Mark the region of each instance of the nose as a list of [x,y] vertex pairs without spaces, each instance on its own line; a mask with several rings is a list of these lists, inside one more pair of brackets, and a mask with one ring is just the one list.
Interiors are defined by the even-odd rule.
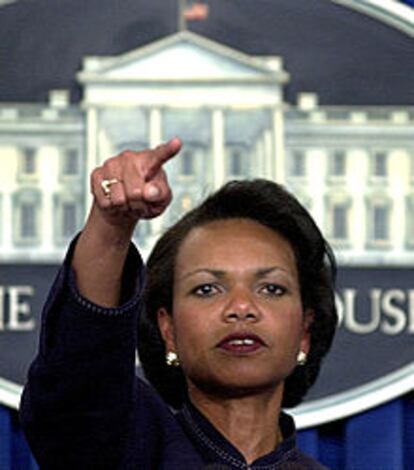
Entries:
[[226,305],[223,311],[223,318],[225,322],[236,322],[240,321],[255,322],[259,321],[261,316],[260,311],[250,294],[250,293],[243,290],[238,290],[233,293],[230,300]]

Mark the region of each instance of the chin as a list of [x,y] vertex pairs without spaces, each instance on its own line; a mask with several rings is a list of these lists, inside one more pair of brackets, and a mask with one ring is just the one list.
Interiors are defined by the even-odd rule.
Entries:
[[274,393],[279,387],[283,387],[283,380],[279,380],[274,377],[257,377],[257,373],[255,377],[238,375],[233,377],[227,377],[224,379],[223,377],[206,380],[193,380],[194,385],[201,391],[206,394],[212,396],[224,398],[239,398],[257,395],[265,393]]

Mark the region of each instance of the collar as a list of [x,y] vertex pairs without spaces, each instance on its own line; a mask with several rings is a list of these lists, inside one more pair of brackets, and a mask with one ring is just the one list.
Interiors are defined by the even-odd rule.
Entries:
[[186,401],[178,416],[186,432],[202,456],[205,462],[226,465],[236,469],[246,470],[250,469],[259,470],[271,470],[279,468],[283,462],[287,462],[297,450],[296,447],[296,432],[293,419],[288,415],[282,412],[279,419],[279,425],[283,436],[283,440],[275,450],[257,459],[249,466],[243,456],[210,422],[190,401]]

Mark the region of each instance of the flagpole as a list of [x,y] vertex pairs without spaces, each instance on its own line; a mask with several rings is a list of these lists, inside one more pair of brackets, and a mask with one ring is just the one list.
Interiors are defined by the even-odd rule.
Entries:
[[184,15],[186,4],[186,0],[178,0],[178,16],[179,14],[178,21],[178,31],[183,31],[187,29],[187,22]]

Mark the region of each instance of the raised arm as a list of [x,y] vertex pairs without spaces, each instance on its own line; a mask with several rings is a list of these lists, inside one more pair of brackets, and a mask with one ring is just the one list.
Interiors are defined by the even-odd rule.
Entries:
[[95,169],[91,176],[91,189],[94,200],[86,225],[77,243],[73,261],[73,267],[75,271],[79,290],[82,295],[97,304],[106,307],[118,306],[120,296],[122,272],[129,245],[135,226],[140,219],[149,219],[160,215],[170,203],[172,195],[163,166],[170,159],[177,154],[181,147],[181,140],[175,138],[155,149],[136,152],[127,151],[104,162],[102,166]]
[[[125,152],[108,160],[93,172],[91,179],[94,202],[88,221],[76,244],[72,264],[76,274],[77,290],[67,264],[72,256],[70,252],[52,287],[43,310],[38,354],[31,365],[21,402],[20,415],[25,433],[32,450],[42,469],[80,469],[109,470],[120,468],[121,462],[128,457],[129,440],[147,432],[146,419],[140,411],[146,406],[137,388],[143,386],[135,378],[136,322],[139,306],[138,292],[129,292],[133,296],[120,306],[121,279],[134,227],[139,220],[155,217],[163,212],[170,202],[172,196],[163,167],[164,163],[178,152],[181,146],[180,139],[174,139],[156,149],[139,152]],[[140,268],[136,251],[131,249],[128,256],[132,263],[137,263],[136,270],[129,266],[132,276],[138,275]],[[146,439],[140,439],[136,444],[145,447]],[[140,450],[137,454],[137,460],[145,452]]]

